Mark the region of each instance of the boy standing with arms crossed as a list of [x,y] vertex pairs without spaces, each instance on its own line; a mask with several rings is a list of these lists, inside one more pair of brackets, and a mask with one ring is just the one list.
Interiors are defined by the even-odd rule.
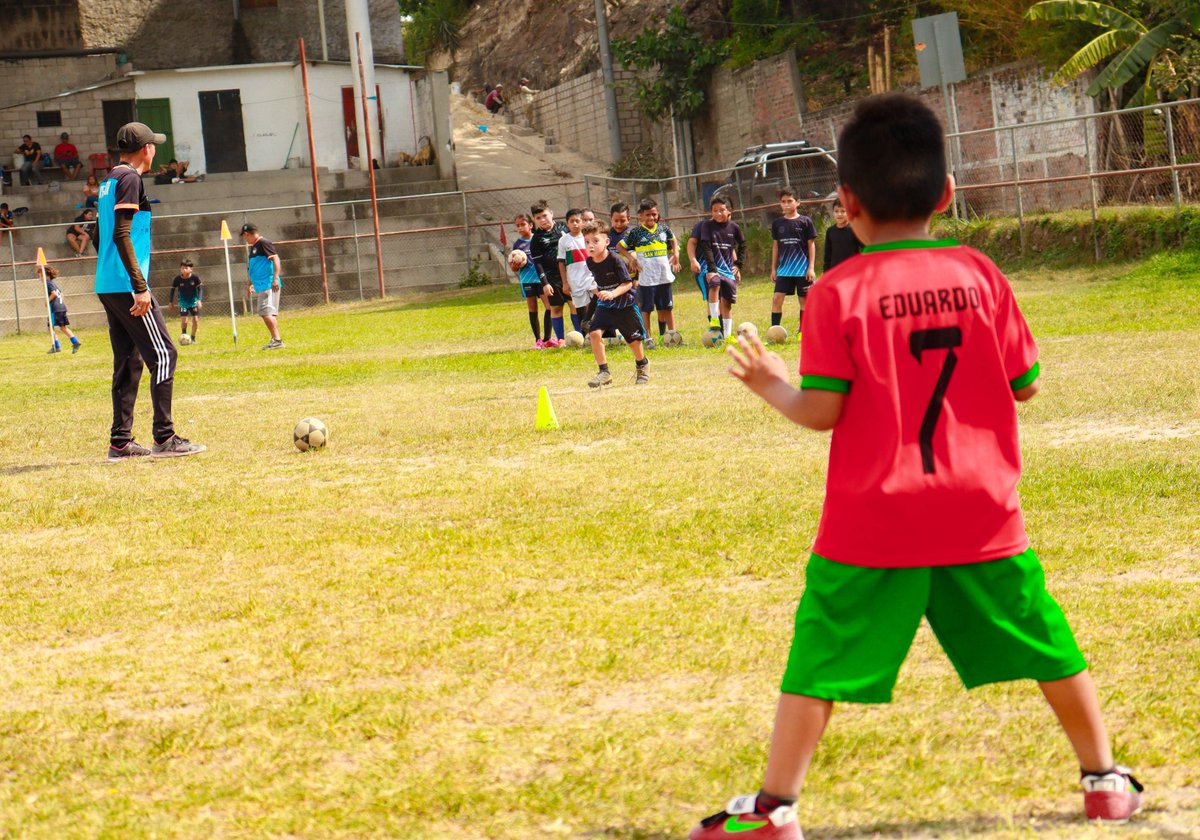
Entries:
[[196,339],[199,312],[201,307],[202,289],[202,283],[200,277],[194,273],[194,263],[186,258],[181,261],[179,273],[172,283],[170,294],[170,304],[174,306],[176,290],[179,294],[179,305],[181,317],[181,332],[182,336],[187,336],[187,321],[190,314],[191,319],[191,331],[190,340],[194,343]]
[[645,333],[639,310],[635,283],[630,277],[623,261],[611,253],[608,246],[607,227],[603,222],[591,222],[582,229],[588,255],[586,263],[596,285],[596,305],[589,327],[589,337],[594,357],[598,365],[598,373],[587,384],[592,388],[600,388],[611,384],[613,380],[607,364],[603,335],[606,330],[619,331],[635,356],[636,385],[648,384],[648,359],[644,356],[643,341]]
[[1123,822],[1139,809],[1141,787],[1126,769],[1115,765],[1094,685],[1061,609],[1045,589],[1044,574],[1026,534],[1016,489],[1021,469],[1015,405],[1038,392],[1037,348],[1006,279],[984,255],[954,242],[930,239],[929,220],[953,201],[953,181],[946,171],[942,129],[935,115],[915,97],[891,93],[862,102],[838,139],[839,191],[851,223],[867,246],[861,258],[829,273],[811,293],[799,391],[789,385],[787,365],[753,336],[730,349],[734,375],[790,420],[814,430],[833,429],[826,497],[800,603],[761,792],[737,798],[691,831],[689,840],[714,840],[736,833],[750,840],[801,840],[795,802],[835,701],[886,703],[923,615],[967,687],[1019,679],[1035,679],[1079,758],[1086,818]]
[[779,325],[782,319],[782,309],[785,297],[796,293],[799,302],[798,331],[802,330],[805,299],[815,279],[816,228],[810,217],[800,214],[794,192],[788,187],[779,192],[780,205],[783,215],[772,222],[772,252],[771,273],[774,283],[774,292],[772,302],[771,326]]

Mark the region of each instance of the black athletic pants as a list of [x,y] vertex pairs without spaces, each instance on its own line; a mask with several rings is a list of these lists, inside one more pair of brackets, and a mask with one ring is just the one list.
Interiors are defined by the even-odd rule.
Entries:
[[153,436],[155,442],[162,442],[172,437],[174,433],[171,408],[177,353],[157,302],[153,302],[150,310],[143,317],[134,317],[129,313],[134,301],[132,293],[98,294],[107,316],[114,361],[112,386],[113,420],[110,436],[112,446],[122,446],[133,438],[132,432],[134,409],[143,368],[148,367],[151,374],[151,398],[153,406]]

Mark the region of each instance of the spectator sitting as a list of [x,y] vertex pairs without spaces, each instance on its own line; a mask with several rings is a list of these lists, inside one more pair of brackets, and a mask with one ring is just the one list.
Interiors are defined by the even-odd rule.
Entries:
[[198,179],[194,176],[189,176],[185,175],[187,167],[191,161],[178,161],[172,158],[166,165],[161,167],[154,177],[154,184],[168,184],[176,182],[180,182],[193,183]]
[[488,111],[493,114],[497,114],[505,105],[505,101],[503,95],[503,85],[498,83],[487,96],[484,104]]
[[42,152],[40,144],[32,140],[31,136],[26,134],[22,137],[23,143],[15,149],[15,153],[23,155],[24,161],[20,168],[20,184],[24,186],[29,185],[35,181],[39,184],[44,183],[41,175],[42,167]]
[[66,240],[76,255],[82,256],[88,245],[92,244],[94,248],[97,235],[96,226],[97,210],[88,207],[76,218],[74,223],[67,229]]
[[0,203],[0,229],[9,229],[15,227],[15,222],[13,214],[7,203]]
[[85,197],[84,206],[90,208],[95,207],[97,202],[99,186],[95,174],[90,174],[87,179],[83,188],[83,192]]
[[76,179],[83,165],[80,159],[77,147],[69,142],[69,135],[66,131],[60,134],[60,143],[54,148],[53,159],[60,167],[69,180]]

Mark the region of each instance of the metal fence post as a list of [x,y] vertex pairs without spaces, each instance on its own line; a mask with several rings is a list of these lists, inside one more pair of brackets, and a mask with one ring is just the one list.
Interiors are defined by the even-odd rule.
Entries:
[[19,336],[21,332],[21,324],[19,304],[18,285],[18,276],[16,264],[15,243],[11,228],[8,232],[13,280],[14,311],[16,324],[16,331]]
[[1084,132],[1088,169],[1088,187],[1092,224],[1092,233],[1095,261],[1099,262],[1101,258],[1098,231],[1097,199],[1094,175],[1095,154],[1092,139],[1092,133],[1095,125],[1089,120]]
[[585,206],[591,208],[592,206],[590,190],[590,176],[586,175],[584,177],[584,202]]
[[362,281],[362,276],[357,218],[356,204],[350,204],[352,227],[354,246],[356,273],[360,296],[360,301],[365,299]]
[[1181,194],[1173,129],[1173,108],[1169,103],[1165,109],[1166,129],[1174,198],[1175,205],[1177,212],[1181,210]]
[[666,181],[660,179],[658,183],[660,200],[660,216],[664,219],[669,216],[669,207],[667,197]]
[[1012,127],[1010,131],[1010,143],[1012,151],[1013,175],[1016,193],[1016,201],[1017,209],[1020,247],[1021,255],[1024,256],[1026,252],[1026,235],[1024,225],[1022,196],[1021,192],[1019,166],[1016,137],[1016,128]]
[[471,239],[469,215],[467,196],[465,191],[461,191],[460,194],[462,202],[463,226],[465,243],[464,262],[464,274],[469,271],[473,265],[471,251]]

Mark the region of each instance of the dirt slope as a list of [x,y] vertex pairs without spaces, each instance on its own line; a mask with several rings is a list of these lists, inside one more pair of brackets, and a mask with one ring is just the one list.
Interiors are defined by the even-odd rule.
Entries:
[[[483,84],[501,82],[510,90],[525,75],[536,89],[549,87],[599,67],[598,44],[594,0],[480,0],[472,8],[461,30],[461,47],[451,55],[431,57],[430,64],[439,69],[450,69],[451,79],[461,82],[464,90],[481,88]],[[607,4],[610,38],[625,38],[638,34],[652,21],[662,21],[670,7],[678,3],[698,30],[717,37],[726,34],[724,17],[730,0],[608,0]]]

